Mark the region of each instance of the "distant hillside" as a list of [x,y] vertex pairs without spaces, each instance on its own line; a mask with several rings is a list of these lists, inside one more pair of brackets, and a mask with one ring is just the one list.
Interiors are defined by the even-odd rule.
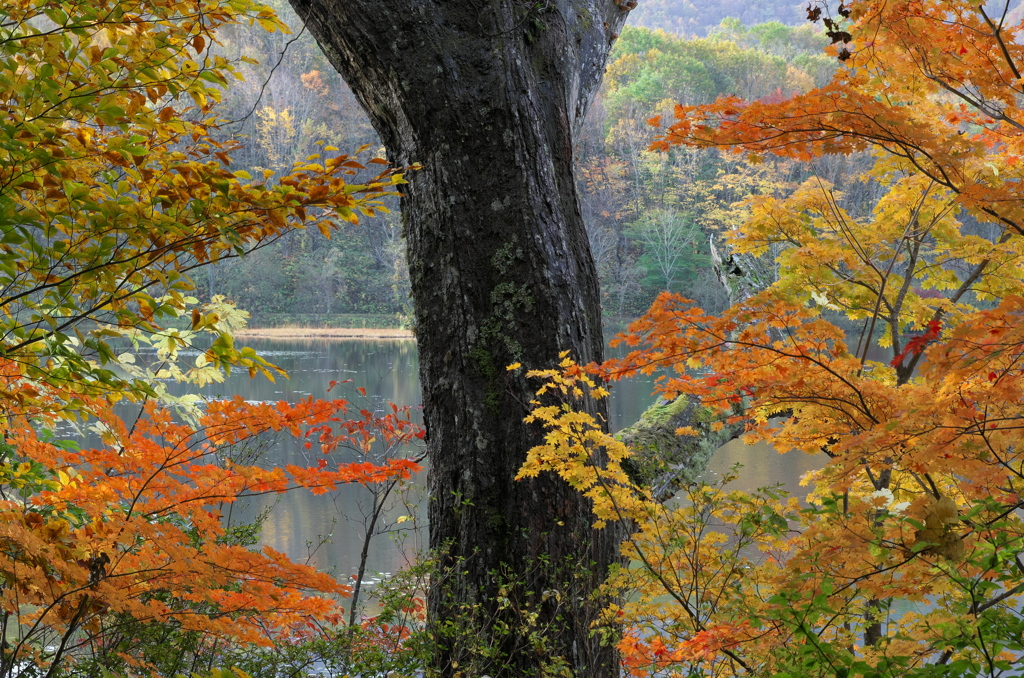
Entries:
[[639,0],[639,4],[631,13],[628,20],[630,24],[654,29],[658,28],[685,36],[705,36],[709,30],[718,26],[723,19],[731,17],[738,19],[747,26],[772,21],[778,21],[784,24],[793,25],[805,22],[807,2],[794,2],[790,0],[704,0]]
[[[628,21],[631,25],[655,29],[662,29],[686,37],[702,37],[715,28],[726,18],[737,18],[746,26],[773,21],[777,21],[787,25],[797,25],[806,21],[806,9],[810,0],[797,1],[789,0],[638,0],[638,5],[631,13]],[[1009,7],[1005,21],[1011,24],[1018,22],[1024,17],[1024,0],[989,0],[983,3],[993,17],[1001,16],[1008,3]]]

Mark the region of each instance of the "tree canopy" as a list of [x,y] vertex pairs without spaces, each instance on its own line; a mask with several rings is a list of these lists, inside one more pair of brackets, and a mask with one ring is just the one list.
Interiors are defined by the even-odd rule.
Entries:
[[[103,363],[111,358],[101,338],[120,327],[156,329],[161,321],[189,314],[195,306],[186,301],[188,270],[263,246],[290,229],[308,225],[329,231],[329,218],[354,220],[359,213],[372,214],[396,177],[383,175],[365,185],[347,185],[344,178],[362,166],[354,159],[329,149],[292,167],[275,182],[259,181],[230,168],[230,155],[237,144],[219,139],[216,105],[224,88],[238,75],[236,64],[213,52],[218,27],[249,20],[273,31],[285,28],[268,8],[248,3],[237,7],[217,4],[197,16],[175,3],[132,7],[113,1],[86,5],[55,2],[5,8],[3,38],[4,161],[0,174],[0,218],[4,232],[0,255],[5,353],[23,365],[27,376],[79,384],[114,378],[82,358],[89,351]],[[191,322],[196,329],[211,322],[197,308]],[[83,321],[100,322],[106,327],[86,330]],[[210,355],[217,358],[222,346],[217,343]],[[73,334],[82,350],[70,346]],[[232,361],[240,356],[224,347]]]
[[[813,164],[831,155],[868,152],[873,164],[861,179],[876,182],[884,190],[868,212],[850,208],[840,187],[816,175],[785,192],[750,197],[746,221],[725,233],[733,252],[723,277],[775,276],[752,281],[724,314],[707,314],[682,297],[666,294],[617,341],[633,348],[627,357],[584,369],[567,360],[560,371],[536,372],[548,381],[532,416],[549,430],[548,443],[534,450],[523,474],[557,471],[594,499],[597,521],[635,520],[640,530],[623,548],[637,566],[622,570],[608,585],[639,594],[607,613],[627,629],[621,645],[630,675],[916,676],[999,675],[1018,670],[1021,654],[1021,565],[1014,559],[1024,545],[1021,498],[1022,302],[1021,99],[1021,21],[1009,19],[1010,3],[980,6],[954,0],[896,3],[812,4],[808,18],[822,23],[841,68],[827,85],[777,101],[747,101],[727,96],[705,105],[680,105],[654,147],[668,153],[681,146],[728,148],[758,163],[771,154]],[[694,398],[707,409],[678,435],[698,437],[723,426],[743,424],[747,441],[765,440],[783,454],[827,452],[828,463],[804,479],[811,486],[805,502],[785,498],[776,487],[748,495],[718,484],[689,486],[679,505],[661,506],[630,474],[627,449],[573,410],[573,397],[602,390],[593,379],[659,372],[662,396]]]
[[[256,463],[257,437],[275,433],[311,438],[325,455],[342,445],[362,450],[375,438],[394,436],[410,441],[423,435],[404,415],[344,417],[347,402],[311,400],[273,405],[170,396],[165,379],[204,384],[235,368],[272,377],[278,370],[232,338],[246,315],[218,296],[201,305],[191,294],[191,270],[265,246],[291,230],[312,227],[329,234],[335,222],[375,215],[401,176],[391,171],[374,172],[364,184],[350,179],[365,169],[356,158],[328,148],[289,167],[254,178],[230,165],[237,143],[225,140],[216,106],[239,66],[213,49],[223,26],[244,23],[274,32],[285,28],[269,8],[254,2],[136,3],[117,0],[83,3],[52,1],[6,4],[0,12],[0,304],[0,636],[0,675],[20,675],[35,666],[40,675],[55,676],[74,661],[82,671],[176,671],[174,662],[158,665],[145,642],[125,642],[125,629],[159,629],[168,638],[203,652],[219,642],[267,644],[284,636],[296,638],[339,616],[335,595],[345,595],[348,586],[269,549],[255,550],[251,539],[224,520],[222,509],[243,497],[302,486],[322,491],[339,484],[407,477],[415,463],[337,465],[324,456],[309,467],[265,470]],[[64,437],[69,428],[95,435],[93,446]],[[133,401],[136,417],[114,409],[119,401]],[[155,348],[144,360],[135,348]]]

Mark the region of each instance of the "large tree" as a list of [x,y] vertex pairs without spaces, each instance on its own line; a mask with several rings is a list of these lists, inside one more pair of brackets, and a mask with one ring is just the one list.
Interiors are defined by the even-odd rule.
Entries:
[[431,461],[430,544],[445,554],[430,595],[430,618],[439,643],[433,666],[444,675],[531,675],[548,656],[562,656],[577,672],[590,676],[612,675],[612,652],[598,647],[589,628],[594,617],[586,596],[616,558],[617,537],[591,529],[588,506],[559,479],[513,481],[516,473],[540,433],[521,424],[532,394],[524,380],[504,369],[515,361],[535,367],[554,363],[565,350],[585,361],[601,359],[602,341],[598,286],[573,177],[573,137],[600,82],[607,55],[632,3],[615,0],[347,0],[291,0],[293,6],[364,105],[395,164],[423,166],[410,174],[402,197]]

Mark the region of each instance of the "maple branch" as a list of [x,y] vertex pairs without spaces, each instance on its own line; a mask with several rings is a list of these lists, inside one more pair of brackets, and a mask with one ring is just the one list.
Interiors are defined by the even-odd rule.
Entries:
[[816,170],[814,178],[831,211],[839,229],[857,254],[862,263],[877,271],[873,260],[847,222],[831,188],[826,188]]
[[53,678],[67,647],[68,642],[78,626],[90,601],[90,596],[87,594],[83,594],[78,607],[73,617],[68,623],[67,627],[61,637],[59,645],[55,651],[47,672],[43,678]]
[[924,72],[925,77],[934,82],[943,89],[961,99],[991,118],[1008,123],[1020,131],[1024,131],[1024,125],[1009,117],[1001,110],[996,108],[982,100],[977,100],[960,91],[959,89],[948,84],[940,77],[925,71]]
[[[700,631],[706,630],[706,626],[688,598],[683,596],[665,577],[660,568],[656,568],[651,562],[646,551],[634,542],[634,531],[628,528],[634,521],[626,515],[616,500],[616,494],[609,485],[603,474],[596,473],[596,482],[602,489],[610,501],[613,509],[618,516],[618,520],[623,526],[627,526],[627,541],[633,542],[636,556],[644,565],[648,572],[656,578],[664,591],[680,605],[695,627]],[[734,652],[727,648],[722,647],[720,651],[734,661],[745,670],[750,671],[750,666]],[[590,445],[585,447],[590,462],[595,468],[599,467],[598,461],[594,456]]]
[[[909,257],[906,267],[907,273],[904,277],[904,282],[893,303],[890,310],[894,317],[899,314],[906,296],[912,285],[916,264],[924,238],[932,229],[938,221],[952,210],[952,204],[947,205],[945,209],[933,217],[929,226],[915,233],[915,228],[919,222],[921,211],[935,183],[931,178],[929,185],[923,192],[909,219],[907,228],[904,233],[904,237],[912,240],[914,245],[908,249]],[[897,336],[894,330],[893,337]]]
[[[949,175],[944,167],[923,147],[905,138],[899,138],[890,130],[881,127],[877,121],[858,111],[845,111],[836,111],[864,118],[872,125],[880,129],[880,133],[875,134],[856,129],[852,125],[844,129],[832,126],[820,120],[818,126],[794,129],[778,129],[774,136],[765,136],[761,141],[767,141],[816,132],[829,132],[832,137],[822,137],[817,141],[848,136],[878,146],[888,153],[906,160],[923,174],[958,195],[962,195],[963,191]],[[979,205],[978,209],[1013,229],[1020,235],[1024,235],[1024,227],[986,205]],[[723,147],[734,146],[746,147],[749,142],[716,143],[694,138],[698,144]],[[797,140],[776,144],[777,148],[802,144],[803,140]],[[926,166],[921,161],[921,157],[930,161],[930,166]],[[926,73],[926,77],[934,77]]]
[[1015,78],[1019,81],[1022,76],[1015,64],[1002,37],[1002,25],[1009,7],[1008,0],[1004,6],[1003,15],[1000,20],[1000,25],[997,27],[989,17],[986,12],[983,4],[978,4],[978,10],[993,32],[992,37],[995,38],[1002,52],[1004,58]]
[[383,491],[383,497],[379,497],[377,493],[373,493],[374,499],[374,505],[369,522],[365,529],[356,578],[351,594],[350,605],[349,626],[355,627],[356,621],[357,609],[364,576],[370,543],[374,535],[376,524],[385,507],[385,503],[389,494],[397,483],[397,480],[388,483]]
[[[970,290],[973,285],[981,276],[985,269],[991,263],[991,259],[985,259],[977,264],[969,275],[949,299],[950,302],[957,303],[963,295]],[[912,356],[910,361],[907,365],[908,374],[912,374],[917,365],[923,356],[924,352],[920,351]],[[944,311],[940,308],[933,314],[931,323],[940,321],[944,315]],[[1009,240],[1010,236],[1009,230],[1004,232],[997,243],[1002,244]]]
[[[876,273],[880,279],[880,286],[876,293],[868,283],[851,279],[852,283],[861,285],[876,295],[876,302],[870,325],[871,329],[862,350],[863,333],[857,347],[862,369],[866,361],[874,330],[874,324],[877,318],[882,304],[886,306],[894,352],[899,354],[899,312],[913,279],[912,274],[915,267],[921,244],[921,237],[929,229],[911,239],[911,235],[917,225],[921,211],[934,184],[934,179],[922,193],[895,248],[887,269],[883,272],[876,267],[873,259],[863,247],[840,211],[831,191],[826,191],[819,181],[819,187],[825,196],[838,228],[864,264]],[[899,251],[907,240],[912,240],[915,244],[909,250],[909,259],[907,265],[908,274],[904,276],[904,282],[894,301],[890,303],[884,294],[887,283],[899,257]],[[829,267],[838,274],[834,267]]]
[[[784,350],[769,346],[747,342],[733,341],[736,345],[765,350],[787,358],[804,360],[818,367],[844,385],[848,387],[851,392],[856,395],[856,399],[860,404],[859,409],[854,402],[842,398],[821,396],[815,398],[815,402],[824,402],[833,401],[850,405],[860,412],[874,424],[880,423],[871,412],[871,409],[865,401],[863,393],[857,388],[845,377],[820,360],[804,353],[788,353]],[[793,397],[792,402],[803,403],[807,402],[807,397],[802,395]],[[775,401],[783,404],[788,401],[780,398]],[[849,414],[840,408],[835,409],[847,416]]]

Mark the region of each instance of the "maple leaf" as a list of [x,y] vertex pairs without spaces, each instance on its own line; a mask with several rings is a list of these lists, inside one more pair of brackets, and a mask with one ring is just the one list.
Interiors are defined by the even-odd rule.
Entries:
[[941,321],[934,319],[927,323],[925,332],[910,339],[904,348],[890,363],[891,367],[896,367],[900,366],[905,358],[910,355],[917,355],[923,352],[927,345],[938,338],[941,330]]

